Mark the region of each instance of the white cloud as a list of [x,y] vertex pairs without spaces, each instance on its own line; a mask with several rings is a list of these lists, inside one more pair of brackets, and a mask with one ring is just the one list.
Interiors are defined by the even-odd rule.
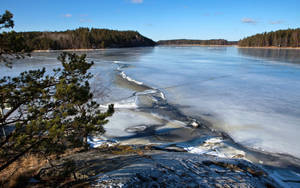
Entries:
[[73,17],[71,16],[73,15],[68,13],[63,16],[67,18]]
[[243,23],[251,24],[255,24],[258,22],[254,20],[255,19],[249,18],[244,18],[241,20]]
[[138,4],[143,3],[143,0],[131,0],[132,3]]

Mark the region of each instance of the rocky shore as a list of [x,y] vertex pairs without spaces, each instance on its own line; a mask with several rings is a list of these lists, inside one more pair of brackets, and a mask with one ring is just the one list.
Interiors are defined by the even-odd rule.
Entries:
[[86,152],[78,153],[56,161],[51,166],[49,165],[42,169],[38,175],[31,180],[30,186],[39,187],[68,187],[72,186],[95,187],[280,187],[263,169],[256,165],[241,159],[224,159],[208,155],[201,155],[182,152],[169,152],[155,149],[149,146],[145,147],[131,146],[121,146],[117,147],[104,147]]

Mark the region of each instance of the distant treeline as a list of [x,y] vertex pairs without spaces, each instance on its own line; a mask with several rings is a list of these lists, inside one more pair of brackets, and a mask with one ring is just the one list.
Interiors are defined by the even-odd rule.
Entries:
[[78,28],[80,29],[55,32],[5,32],[0,35],[0,48],[4,49],[14,45],[17,43],[27,47],[32,50],[50,50],[73,49],[95,49],[102,48],[125,47],[154,46],[156,43],[150,39],[149,39],[134,31],[120,31],[104,29],[100,29]]
[[300,28],[296,29],[279,30],[274,32],[266,32],[261,34],[257,34],[243,39],[238,42],[238,45],[244,47],[300,47]]
[[179,39],[177,40],[161,40],[156,43],[159,45],[235,45],[238,43],[234,41],[229,41],[222,39],[203,40],[193,40],[183,39]]

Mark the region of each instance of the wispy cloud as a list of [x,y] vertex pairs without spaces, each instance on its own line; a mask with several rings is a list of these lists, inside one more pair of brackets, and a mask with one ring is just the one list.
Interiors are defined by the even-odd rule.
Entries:
[[282,24],[284,22],[280,20],[276,20],[278,21],[271,21],[270,24],[273,25]]
[[152,27],[154,25],[150,23],[149,24],[145,24],[145,26]]
[[143,0],[131,0],[132,3],[138,4],[143,3]]
[[258,22],[254,20],[255,19],[249,18],[244,18],[240,21],[243,23],[251,24],[255,24]]
[[68,18],[72,17],[72,14],[67,13],[67,14],[62,15],[66,18]]
[[82,23],[89,23],[93,21],[90,19],[80,19],[79,21]]
[[83,17],[88,17],[88,14],[81,14],[78,16]]

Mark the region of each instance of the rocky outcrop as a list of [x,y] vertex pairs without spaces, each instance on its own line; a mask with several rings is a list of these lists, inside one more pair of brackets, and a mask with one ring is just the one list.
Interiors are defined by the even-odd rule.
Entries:
[[[143,149],[130,147],[126,147],[126,152],[116,154],[114,149],[105,151],[96,149],[89,152],[79,153],[57,161],[53,167],[46,167],[40,171],[38,179],[40,183],[34,183],[37,185],[43,183],[44,186],[72,186],[86,184],[96,187],[279,187],[260,167],[241,159],[222,159],[207,155],[200,155],[183,152],[168,152],[156,150],[149,148]],[[54,184],[53,179],[60,179],[56,177],[66,177],[69,172],[69,180],[73,178],[73,181],[65,181],[65,184]]]

